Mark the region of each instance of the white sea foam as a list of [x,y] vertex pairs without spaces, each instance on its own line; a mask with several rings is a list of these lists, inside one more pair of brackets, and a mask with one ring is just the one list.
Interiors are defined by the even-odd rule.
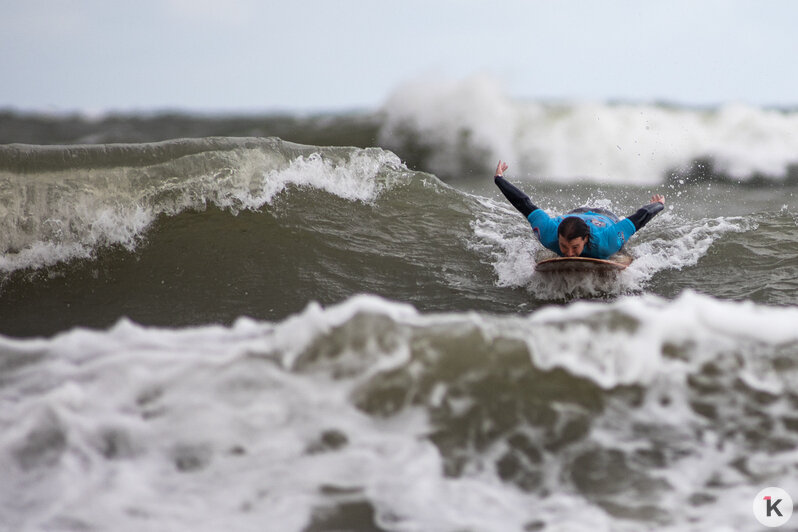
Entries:
[[663,181],[671,171],[686,171],[695,160],[710,158],[716,171],[736,179],[747,180],[757,175],[780,179],[786,176],[790,166],[798,163],[798,113],[766,110],[741,104],[730,104],[711,110],[674,108],[648,104],[565,103],[552,104],[518,101],[509,97],[493,79],[473,77],[460,81],[429,80],[406,84],[389,97],[382,108],[385,118],[379,137],[381,145],[400,151],[408,146],[419,146],[432,152],[425,159],[426,167],[439,175],[462,176],[477,172],[489,173],[498,158],[509,161],[516,175],[568,182],[586,180],[620,184],[655,184]]
[[[561,366],[576,374],[584,375],[605,388],[634,383],[649,385],[665,371],[675,371],[680,374],[698,370],[704,362],[714,359],[719,353],[745,351],[751,344],[775,347],[798,339],[798,331],[789,324],[798,317],[798,309],[761,307],[748,303],[722,302],[687,291],[678,300],[669,304],[654,295],[623,299],[609,306],[610,313],[617,313],[613,319],[606,319],[607,306],[596,303],[576,303],[566,308],[552,307],[541,310],[530,318],[531,323],[544,325],[531,336],[533,356],[541,367]],[[663,356],[669,346],[689,346],[690,358],[688,366]],[[786,378],[770,384],[769,391],[777,393],[783,392],[790,379]],[[755,357],[743,353],[752,376],[758,371]],[[551,334],[552,329],[567,330],[569,334]]]
[[[124,321],[108,332],[73,331],[48,341],[4,341],[4,349],[14,352],[20,364],[39,351],[48,359],[44,367],[34,372],[18,371],[14,387],[4,389],[0,462],[8,473],[0,497],[3,514],[16,530],[41,530],[83,525],[118,530],[218,530],[220,526],[230,529],[303,530],[314,506],[336,503],[336,496],[323,496],[324,489],[348,492],[356,500],[364,497],[391,511],[378,517],[401,530],[449,529],[458,522],[484,524],[487,530],[500,530],[526,514],[517,495],[468,479],[448,479],[440,475],[440,457],[433,444],[412,436],[427,430],[423,418],[381,422],[363,415],[349,401],[355,381],[304,369],[304,376],[283,371],[309,343],[360,313],[377,313],[401,321],[417,316],[410,307],[385,303],[374,298],[358,298],[326,312],[316,306],[276,328],[242,319],[232,330],[213,327],[175,332],[143,329]],[[324,432],[346,439],[343,449],[324,449]],[[473,505],[482,509],[470,516],[457,510]]]
[[[614,516],[566,482],[572,458],[595,448],[633,453],[650,446],[666,448],[666,464],[651,473],[668,479],[668,489],[656,491],[656,502],[672,519],[662,530],[744,529],[756,483],[731,465],[740,459],[754,460],[759,478],[795,490],[798,484],[788,477],[798,459],[794,453],[749,450],[741,439],[716,440],[743,421],[734,395],[737,377],[774,397],[762,405],[747,404],[775,425],[763,438],[781,438],[780,418],[790,412],[779,394],[792,389],[796,370],[785,367],[780,347],[798,342],[798,310],[721,301],[688,292],[672,302],[651,296],[624,298],[612,304],[583,303],[548,308],[527,317],[495,317],[472,314],[421,315],[411,307],[363,295],[326,310],[316,305],[282,323],[270,324],[241,319],[232,327],[204,327],[175,331],[143,328],[124,320],[108,331],[75,330],[47,340],[0,340],[2,372],[0,407],[0,509],[6,529],[30,532],[58,529],[141,530],[303,530],[317,509],[344,502],[370,501],[379,526],[393,530],[517,530],[540,520],[556,530],[640,530],[639,522]],[[460,476],[444,476],[440,451],[427,437],[430,428],[424,407],[407,405],[392,415],[372,415],[355,405],[361,388],[380,376],[406,373],[409,379],[422,378],[439,356],[456,356],[441,350],[447,338],[457,338],[465,330],[476,330],[487,346],[512,340],[527,346],[530,363],[541,371],[558,367],[609,390],[630,385],[642,387],[643,399],[631,406],[610,392],[584,441],[544,458],[550,470],[543,493],[522,491],[492,474],[491,447],[472,456],[473,466]],[[708,363],[729,382],[713,405],[720,410],[716,425],[694,413],[689,378],[701,378]],[[474,379],[497,363],[496,376],[504,375],[499,358],[470,375]],[[689,499],[698,491],[711,497],[697,510]],[[620,492],[620,497],[647,500],[647,491]],[[436,376],[445,387],[447,375]]]
[[397,156],[390,152],[373,149],[371,150],[358,150],[343,164],[323,158],[319,153],[297,158],[285,169],[269,171],[263,180],[260,191],[248,200],[244,199],[241,203],[248,204],[252,208],[258,208],[272,201],[273,197],[290,184],[319,189],[349,200],[368,202],[374,201],[381,191],[388,185],[387,181],[378,182],[377,175],[387,167],[399,170],[404,168]]
[[[695,266],[701,258],[705,257],[713,243],[728,233],[737,233],[757,230],[757,224],[748,217],[721,217],[709,219],[705,218],[688,222],[680,221],[667,210],[660,218],[660,225],[668,227],[667,233],[659,232],[647,237],[641,235],[640,241],[630,244],[629,249],[634,258],[632,264],[622,272],[621,278],[629,289],[640,290],[656,273],[668,269],[680,270],[687,267]],[[656,228],[653,224],[646,229]]]

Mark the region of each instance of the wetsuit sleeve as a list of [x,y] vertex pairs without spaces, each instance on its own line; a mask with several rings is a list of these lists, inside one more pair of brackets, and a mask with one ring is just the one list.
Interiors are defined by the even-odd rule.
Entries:
[[558,226],[563,217],[551,218],[546,212],[541,209],[537,208],[526,218],[532,227],[534,233],[543,246],[553,251],[561,256],[561,250],[559,249],[558,234]]
[[654,202],[640,208],[640,209],[628,218],[634,224],[636,232],[644,226],[658,213],[664,209],[664,204],[658,202]]
[[496,184],[511,204],[526,217],[539,208],[531,202],[529,197],[501,176],[496,175],[494,178]]
[[558,243],[557,234],[557,230],[560,218],[554,219],[550,218],[548,214],[532,203],[529,197],[501,176],[494,176],[495,182],[505,196],[515,208],[525,216],[532,227],[534,233],[543,246],[553,251],[558,254],[561,254]]
[[605,259],[621,250],[630,237],[636,232],[636,227],[629,217],[618,222],[601,230],[591,234],[591,246],[592,256],[596,258]]

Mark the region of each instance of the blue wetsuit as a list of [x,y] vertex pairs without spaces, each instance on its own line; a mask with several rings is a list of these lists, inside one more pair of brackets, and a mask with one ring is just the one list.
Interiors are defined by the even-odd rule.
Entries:
[[611,212],[601,209],[579,208],[565,215],[553,218],[532,203],[526,195],[501,176],[495,176],[495,182],[508,200],[527,218],[536,236],[545,247],[562,256],[558,239],[558,226],[563,219],[571,216],[581,218],[587,223],[590,233],[587,245],[583,249],[581,256],[601,259],[605,259],[619,251],[632,235],[646,224],[665,207],[662,203],[656,202],[646,205],[630,216],[621,220]]

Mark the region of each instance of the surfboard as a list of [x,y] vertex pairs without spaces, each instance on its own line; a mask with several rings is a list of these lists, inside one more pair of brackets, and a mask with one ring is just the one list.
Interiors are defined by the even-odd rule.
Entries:
[[545,259],[536,263],[536,271],[544,273],[563,272],[616,272],[625,269],[633,260],[631,256],[623,254],[617,254],[607,260],[583,257],[560,257]]

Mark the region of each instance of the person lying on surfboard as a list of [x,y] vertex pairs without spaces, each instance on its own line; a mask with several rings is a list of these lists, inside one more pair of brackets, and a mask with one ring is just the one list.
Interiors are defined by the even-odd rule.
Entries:
[[651,203],[642,207],[632,215],[622,220],[606,209],[581,207],[564,215],[553,218],[532,203],[529,197],[505,179],[502,174],[509,168],[507,163],[500,160],[493,180],[513,206],[526,217],[539,241],[547,248],[564,257],[586,257],[598,259],[606,259],[618,252],[632,235],[644,226],[659,212],[664,208],[665,196],[658,194],[652,196]]

